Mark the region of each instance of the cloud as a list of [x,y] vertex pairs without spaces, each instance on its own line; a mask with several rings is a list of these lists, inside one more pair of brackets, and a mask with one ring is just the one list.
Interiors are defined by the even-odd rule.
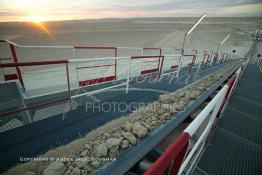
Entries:
[[95,18],[120,17],[134,17],[139,16],[146,17],[157,16],[161,17],[166,16],[200,16],[204,11],[210,16],[262,16],[259,7],[261,7],[261,0],[160,0],[117,0],[73,0],[21,0],[2,0],[0,3],[0,16],[9,16],[16,17],[21,19],[21,16],[49,16],[49,19],[64,19],[72,19]]

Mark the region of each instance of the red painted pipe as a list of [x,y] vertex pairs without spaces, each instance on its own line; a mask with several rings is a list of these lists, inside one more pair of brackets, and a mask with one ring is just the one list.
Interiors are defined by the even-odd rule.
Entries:
[[0,60],[12,60],[12,58],[0,58]]
[[131,59],[137,59],[150,58],[162,58],[165,56],[161,56],[157,55],[159,56],[132,56]]
[[[159,56],[158,65],[158,70],[160,66],[160,61],[161,57],[160,58]],[[160,49],[160,51],[159,55],[161,56],[162,55],[162,49]],[[163,58],[162,57],[162,59],[163,59]]]
[[113,50],[118,48],[115,47],[101,46],[100,46],[74,46],[75,49],[112,49]]
[[[114,69],[115,73],[115,77],[118,77],[117,76],[117,60],[115,58],[115,71]],[[115,57],[119,56],[118,55],[117,48],[115,48]],[[117,79],[118,78],[116,78],[116,79]]]
[[106,67],[115,66],[115,64],[106,64],[108,65],[103,65],[93,66],[79,67],[76,68],[78,69],[84,69],[93,68],[102,67]]
[[10,63],[6,63],[0,64],[0,68],[11,67],[25,66],[29,66],[44,65],[59,64],[63,64],[68,63],[68,60],[58,60],[54,61],[46,61],[30,62],[22,62]]
[[181,56],[196,56],[194,54],[190,55],[188,54],[183,55]]
[[[10,47],[14,63],[18,63],[18,59],[16,54],[15,47],[13,44],[10,44]],[[21,71],[19,67],[20,66],[15,66],[16,68],[18,78],[23,88],[25,89],[25,88],[22,76]]]
[[159,62],[157,61],[143,61],[145,62],[141,62],[144,63],[155,62]]
[[68,100],[70,100],[70,98],[68,97],[58,100],[56,100],[49,102],[41,104],[34,105],[24,108],[15,110],[2,113],[0,113],[0,117],[13,114],[21,112],[32,109],[37,108],[51,104],[52,104]]
[[180,136],[173,141],[165,151],[152,165],[144,174],[145,175],[159,175],[163,174],[165,170],[169,167],[169,165],[173,162],[172,168],[171,169],[172,175],[178,173],[180,167],[186,151],[188,147],[190,136],[188,133],[183,132]]
[[153,48],[152,48],[147,47],[142,49],[146,50],[161,50],[161,48]]

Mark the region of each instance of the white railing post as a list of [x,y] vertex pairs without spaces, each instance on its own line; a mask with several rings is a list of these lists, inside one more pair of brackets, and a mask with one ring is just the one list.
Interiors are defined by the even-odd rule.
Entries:
[[182,55],[180,55],[179,58],[179,67],[178,68],[176,77],[179,77],[181,68],[183,64],[182,59]]
[[[201,54],[200,54],[202,57],[202,59],[203,60],[199,59],[199,65],[197,70],[197,74],[198,74],[202,64],[202,61],[204,61],[203,53],[201,49]],[[198,53],[197,56],[198,58]]]
[[129,86],[129,82],[131,71],[132,62],[132,58],[130,58],[129,61],[129,66],[127,76],[126,89],[126,95],[128,92]]
[[210,65],[209,66],[211,67],[213,63],[213,61],[215,57],[216,56],[214,52],[212,52],[212,57],[210,58],[212,58],[210,62]]

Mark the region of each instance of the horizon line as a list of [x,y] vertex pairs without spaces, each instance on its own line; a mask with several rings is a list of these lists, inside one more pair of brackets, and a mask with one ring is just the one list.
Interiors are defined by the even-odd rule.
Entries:
[[[99,18],[91,18],[77,19],[73,19],[55,20],[45,20],[41,22],[55,22],[72,21],[76,21],[93,20],[98,20],[115,19],[138,19],[149,18],[147,19],[154,18],[198,18],[198,16],[173,16],[159,17],[155,16],[157,17],[127,17],[123,18],[119,17]],[[205,18],[261,18],[262,16],[209,16]],[[34,23],[31,21],[24,20],[22,21],[15,21],[9,20],[11,21],[0,21],[0,23]]]

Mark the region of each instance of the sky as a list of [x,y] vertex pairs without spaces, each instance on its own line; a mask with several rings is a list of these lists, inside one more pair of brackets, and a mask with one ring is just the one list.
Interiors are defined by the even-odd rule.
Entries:
[[262,0],[0,0],[0,22],[13,21],[44,21],[63,20],[86,19],[113,18],[147,17],[195,17],[199,16],[205,12],[210,17],[252,17],[257,16],[262,17]]

